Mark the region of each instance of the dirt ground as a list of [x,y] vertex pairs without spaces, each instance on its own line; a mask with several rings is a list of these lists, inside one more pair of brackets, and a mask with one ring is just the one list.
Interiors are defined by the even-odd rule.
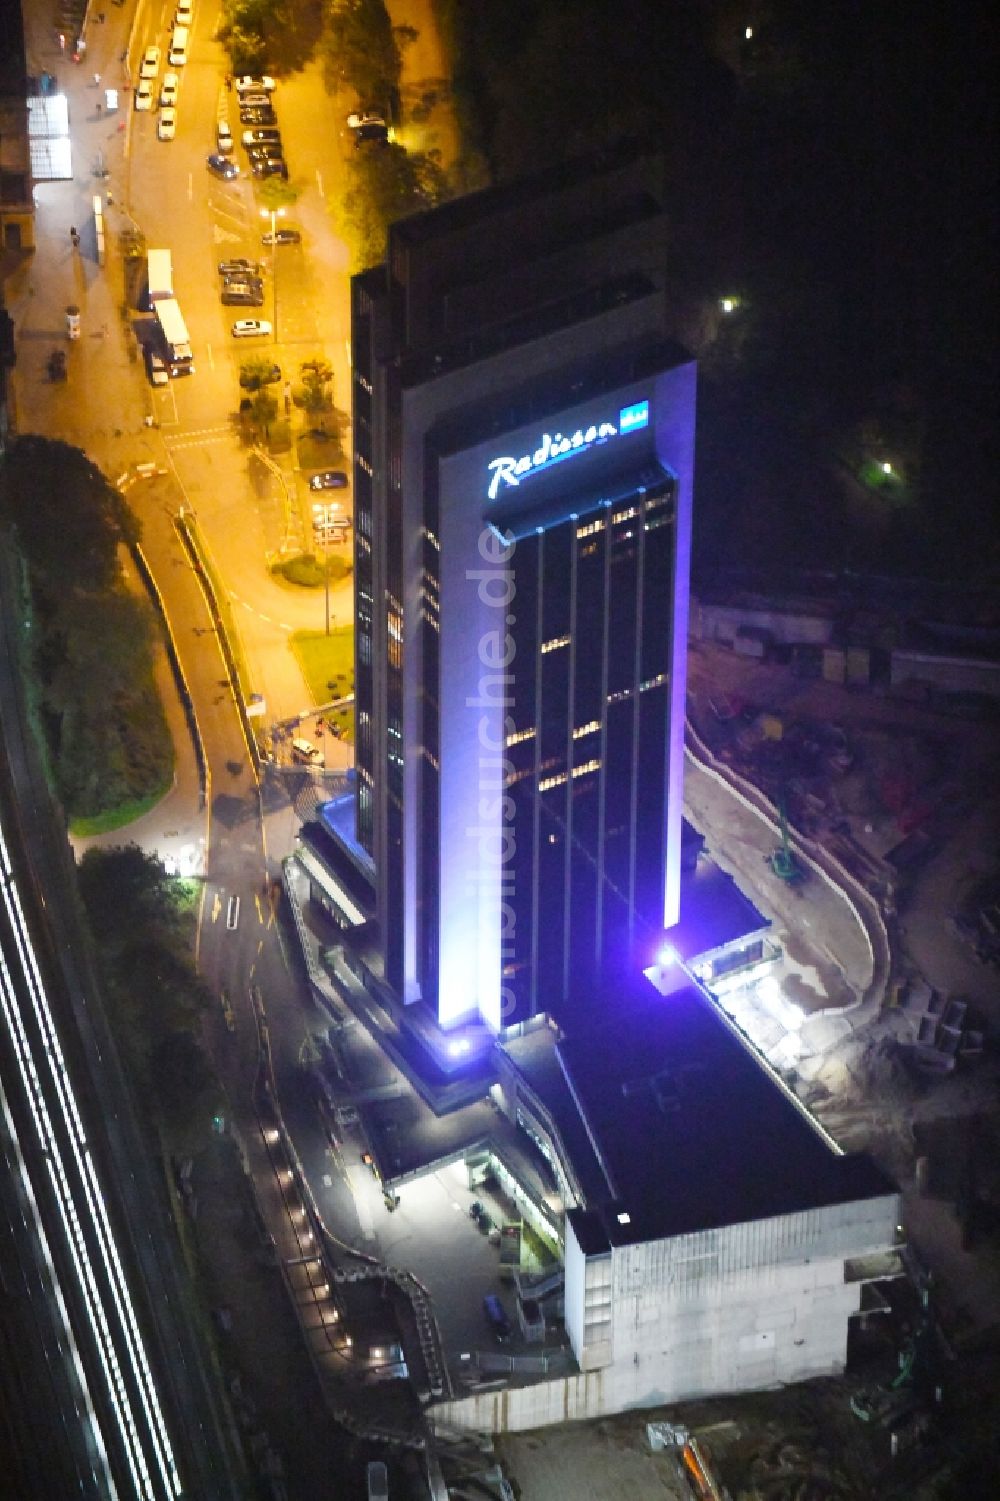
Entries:
[[660,1414],[634,1413],[582,1425],[566,1425],[538,1432],[506,1435],[496,1446],[519,1501],[691,1501],[672,1455],[652,1453],[646,1438],[646,1422]]

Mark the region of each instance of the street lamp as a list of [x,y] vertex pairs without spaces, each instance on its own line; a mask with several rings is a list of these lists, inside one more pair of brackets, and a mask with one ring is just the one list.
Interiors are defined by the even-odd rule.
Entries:
[[338,518],[336,514],[340,509],[339,502],[318,502],[313,502],[313,528],[318,535],[323,548],[325,597],[325,635],[330,636],[330,605],[328,540],[335,530]]
[[278,217],[284,216],[285,211],[284,207],[270,209],[262,208],[260,212],[261,218],[270,219],[270,229],[272,260],[273,305],[273,342],[278,343],[278,299],[277,276],[277,260],[276,221]]

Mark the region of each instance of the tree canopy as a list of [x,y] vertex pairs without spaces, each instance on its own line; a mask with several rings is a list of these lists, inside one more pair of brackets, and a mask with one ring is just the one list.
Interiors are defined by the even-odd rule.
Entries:
[[78,865],[78,886],[101,959],[107,997],[119,1044],[142,1097],[154,1106],[153,1114],[171,1150],[188,1151],[203,1143],[220,1090],[198,1035],[209,995],[193,964],[190,911],[184,884],[168,875],[160,860],[132,844],[119,849],[88,849]]
[[80,450],[49,439],[25,435],[11,444],[0,472],[0,520],[10,524],[27,565],[31,589],[33,686],[59,794],[70,820],[91,819],[156,795],[170,782],[173,748],[153,680],[153,651],[157,631],[151,607],[126,589],[118,549],[139,539],[139,524],[120,493]]

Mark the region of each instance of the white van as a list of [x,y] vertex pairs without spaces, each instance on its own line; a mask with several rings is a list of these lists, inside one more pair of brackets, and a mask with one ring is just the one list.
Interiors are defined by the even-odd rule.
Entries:
[[388,1501],[388,1478],[386,1465],[380,1461],[374,1461],[367,1464],[367,1495],[370,1501]]
[[187,27],[179,25],[173,29],[168,56],[169,64],[173,67],[182,66],[186,63],[189,32]]

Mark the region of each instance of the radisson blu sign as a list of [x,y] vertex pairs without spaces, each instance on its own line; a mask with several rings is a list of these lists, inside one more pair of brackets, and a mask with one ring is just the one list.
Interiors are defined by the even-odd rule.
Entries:
[[517,488],[526,480],[564,461],[587,453],[616,439],[646,428],[649,423],[649,400],[643,400],[620,409],[616,421],[606,419],[578,429],[569,435],[545,432],[533,452],[519,456],[498,456],[486,465],[489,475],[488,498],[495,501],[502,488]]

